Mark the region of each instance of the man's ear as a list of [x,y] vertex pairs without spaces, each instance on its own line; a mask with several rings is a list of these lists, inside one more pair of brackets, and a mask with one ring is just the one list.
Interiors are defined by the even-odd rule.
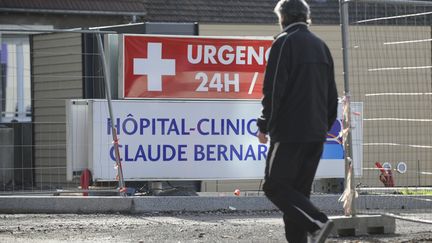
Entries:
[[279,19],[279,24],[282,30],[285,28],[285,23],[284,25],[285,21],[286,21],[284,16],[280,16]]

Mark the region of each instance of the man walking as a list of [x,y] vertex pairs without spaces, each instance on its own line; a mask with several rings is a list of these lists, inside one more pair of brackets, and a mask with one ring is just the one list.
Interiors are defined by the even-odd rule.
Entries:
[[324,242],[333,227],[333,222],[323,213],[313,205],[309,199],[312,183],[321,157],[326,136],[337,116],[337,92],[335,83],[333,62],[329,49],[323,41],[309,31],[310,11],[308,4],[303,0],[280,0],[273,11],[278,15],[280,24],[283,30],[276,38],[272,45],[265,73],[262,104],[263,106],[262,115],[258,120],[258,138],[261,143],[267,143],[269,134],[271,140],[269,152],[267,157],[263,189],[266,195],[283,213],[283,218],[285,226],[286,239],[291,243],[303,243],[308,239],[313,242]]

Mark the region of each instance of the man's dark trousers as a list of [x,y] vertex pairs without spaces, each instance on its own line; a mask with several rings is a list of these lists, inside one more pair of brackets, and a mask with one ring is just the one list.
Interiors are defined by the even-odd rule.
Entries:
[[323,142],[289,143],[283,143],[277,142],[271,144],[267,158],[265,173],[265,181],[263,188],[266,195],[283,213],[283,218],[285,225],[286,239],[291,243],[302,243],[307,241],[307,232],[313,232],[319,229],[318,224],[328,221],[327,216],[316,208],[309,199],[312,184],[323,150]]

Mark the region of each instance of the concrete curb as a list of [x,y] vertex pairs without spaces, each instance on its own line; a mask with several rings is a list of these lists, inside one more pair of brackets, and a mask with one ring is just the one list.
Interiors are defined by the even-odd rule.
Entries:
[[431,209],[432,196],[416,196],[394,195],[360,195],[356,201],[356,208],[361,209],[366,209],[370,210],[377,209]]
[[[129,197],[125,198],[116,196],[103,196],[93,197],[71,196],[0,196],[0,213],[117,213],[140,213],[157,212],[180,211],[205,211],[228,210],[247,210],[251,211],[268,210],[276,210],[275,206],[264,196],[242,196],[238,197],[232,196],[159,196]],[[419,197],[395,195],[376,196],[372,195],[362,195],[356,201],[356,208],[361,210],[366,209],[430,209],[430,205],[432,197]],[[311,200],[317,207],[324,211],[331,211],[333,212],[342,211],[342,203],[338,201],[340,195],[312,195]]]
[[114,213],[118,212],[123,213],[131,212],[131,206],[134,199],[132,198],[110,197],[92,197],[70,196],[65,197],[61,196],[32,196],[28,197],[18,196],[9,196],[5,197],[0,197],[0,213]]
[[117,213],[135,213],[158,212],[181,211],[212,211],[224,209],[231,210],[249,210],[253,211],[264,210],[270,210],[277,209],[264,197],[213,197],[191,196],[158,196],[136,197],[129,197],[125,198],[116,196],[110,197],[92,197],[70,196],[34,196],[30,197],[14,196],[2,196],[0,199],[0,213]]

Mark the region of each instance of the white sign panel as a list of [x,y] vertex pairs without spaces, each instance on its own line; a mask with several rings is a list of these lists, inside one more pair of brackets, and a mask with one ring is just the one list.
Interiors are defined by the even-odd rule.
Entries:
[[[254,135],[257,131],[256,118],[261,110],[259,102],[195,102],[133,101],[113,101],[113,107],[115,118],[114,125],[118,132],[124,179],[197,179],[201,178],[216,179],[262,178],[264,165],[267,152],[267,146],[259,143]],[[93,175],[95,179],[109,180],[115,178],[116,172],[114,168],[114,150],[111,142],[112,138],[107,107],[107,103],[103,101],[94,101],[92,106],[93,126],[92,138],[93,142],[93,153],[91,157],[93,164]]]
[[[123,171],[126,180],[158,180],[169,179],[173,180],[216,179],[263,179],[265,162],[269,145],[260,144],[255,135],[257,131],[256,120],[261,111],[261,105],[259,101],[181,101],[129,100],[127,101],[113,101],[114,125],[118,132]],[[115,180],[117,172],[114,167],[115,163],[110,121],[107,102],[102,100],[89,101],[89,115],[92,122],[89,134],[89,140],[92,147],[89,151],[89,164],[95,180]],[[344,173],[343,151],[340,143],[336,137],[340,130],[340,122],[336,122],[334,134],[329,137],[325,147],[323,157],[317,172],[317,178],[344,178]]]

